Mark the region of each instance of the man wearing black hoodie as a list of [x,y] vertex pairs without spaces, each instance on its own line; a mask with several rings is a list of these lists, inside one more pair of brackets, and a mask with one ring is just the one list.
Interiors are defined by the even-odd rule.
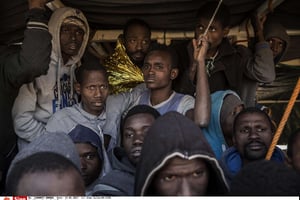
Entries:
[[11,115],[11,111],[14,101],[18,94],[19,90],[22,84],[31,82],[35,78],[41,75],[45,75],[47,73],[49,66],[51,50],[51,41],[52,37],[48,31],[48,19],[46,10],[44,6],[50,0],[28,0],[28,7],[29,9],[26,16],[26,28],[24,32],[24,40],[22,41],[22,45],[15,48],[10,47],[17,47],[8,43],[8,47],[2,48],[1,46],[0,69],[0,119],[1,123],[0,127],[1,131],[0,138],[0,194],[3,189],[5,180],[4,179],[8,167],[10,163],[17,151],[16,142],[17,137],[13,129],[13,123]]
[[113,170],[111,171],[105,176],[100,180],[99,184],[94,187],[94,195],[125,196],[134,196],[134,178],[135,174],[136,166],[140,159],[143,142],[145,137],[148,133],[148,129],[152,124],[161,114],[155,109],[147,105],[138,105],[129,110],[129,111],[122,121],[121,126],[122,141],[123,147],[116,147],[109,153]]
[[171,111],[158,118],[150,128],[144,140],[143,148],[141,154],[141,159],[137,166],[135,181],[135,194],[139,196],[154,196],[158,195],[179,196],[188,195],[186,196],[201,195],[223,195],[227,193],[228,189],[226,181],[222,170],[210,147],[205,138],[201,133],[200,128],[192,121],[178,112]]

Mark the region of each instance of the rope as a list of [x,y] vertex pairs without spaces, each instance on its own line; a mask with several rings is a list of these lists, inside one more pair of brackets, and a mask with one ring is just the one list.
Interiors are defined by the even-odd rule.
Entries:
[[212,16],[206,29],[203,35],[205,36],[207,33],[214,19],[216,14],[217,14],[217,10],[218,11],[220,6],[222,2],[222,0],[220,0]]
[[[218,11],[220,6],[222,2],[222,0],[219,0],[219,2],[210,20],[208,26],[207,26],[205,31],[203,35],[205,36],[207,33],[211,25],[214,20],[216,13],[217,15],[217,11]],[[201,43],[199,43],[198,46],[201,46]]]
[[296,85],[289,101],[282,118],[279,124],[270,146],[268,152],[266,156],[266,160],[270,160],[271,156],[272,156],[273,152],[281,134],[284,127],[286,123],[292,109],[300,91],[300,77],[299,77]]

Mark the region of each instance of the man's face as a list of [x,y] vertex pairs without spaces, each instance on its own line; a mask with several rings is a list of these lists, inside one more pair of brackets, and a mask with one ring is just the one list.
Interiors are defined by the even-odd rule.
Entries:
[[[227,28],[222,27],[221,23],[218,21],[213,21],[207,32],[208,40],[210,44],[209,49],[217,49],[220,44],[221,43],[223,38],[228,34],[228,32]],[[200,36],[199,35],[205,34],[204,33],[209,23],[209,20],[211,19],[200,18],[196,26],[195,31],[195,37],[196,39]]]
[[103,72],[98,70],[91,70],[89,71],[85,70],[83,76],[84,77],[82,82],[80,85],[80,89],[81,99],[83,107],[84,110],[89,113],[97,116],[101,114],[105,106],[105,104],[107,97],[109,93],[109,89],[108,82],[107,78]]
[[242,158],[246,161],[252,161],[261,159],[265,158],[269,147],[272,141],[273,135],[272,128],[271,130],[271,125],[266,117],[261,113],[253,112],[255,113],[247,113],[240,115],[236,122],[236,125],[235,129],[234,138],[235,145]]
[[123,131],[123,144],[125,151],[128,156],[128,157],[132,164],[136,165],[138,162],[140,158],[142,147],[143,142],[148,130],[152,124],[155,120],[155,118],[150,114],[144,113],[140,113],[131,116],[127,118],[124,124]]
[[279,38],[273,37],[266,40],[269,42],[271,50],[273,51],[273,56],[274,58],[278,56],[279,55],[281,55],[284,49],[284,41]]
[[71,24],[64,24],[61,26],[60,33],[60,43],[62,55],[69,58],[72,56],[73,56],[77,55],[82,44],[84,36],[84,30],[79,27],[79,26]]
[[151,40],[149,31],[146,27],[138,25],[133,25],[128,28],[127,35],[124,36],[124,45],[126,49],[126,52],[129,57],[133,63],[140,67],[143,65],[143,62],[146,54],[149,48]]
[[170,159],[162,169],[157,172],[157,174],[153,180],[153,186],[155,190],[156,194],[154,195],[167,196],[200,196],[205,195],[207,190],[209,179],[209,171],[206,163],[201,159],[195,159],[189,160],[177,157],[173,157],[175,158]]
[[300,134],[298,134],[298,135],[295,139],[293,143],[292,148],[293,155],[291,159],[292,163],[292,164],[294,168],[295,169],[300,172]]
[[81,166],[82,176],[84,180],[85,184],[85,186],[88,186],[94,182],[99,176],[101,172],[102,168],[102,162],[99,157],[98,151],[95,147],[88,143],[75,143],[75,145],[79,154],[81,162]]
[[172,83],[172,80],[176,78],[178,71],[177,69],[172,69],[171,66],[172,62],[171,61],[171,57],[167,52],[159,51],[152,51],[146,56],[142,70],[147,88],[154,90],[156,89],[160,89],[168,87],[171,87]]

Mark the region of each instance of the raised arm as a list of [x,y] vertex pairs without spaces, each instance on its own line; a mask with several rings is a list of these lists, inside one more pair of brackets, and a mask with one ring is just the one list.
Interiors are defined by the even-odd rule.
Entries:
[[[207,51],[209,45],[207,40],[207,36],[200,36],[197,40],[193,39],[194,53],[194,63],[196,63],[196,69],[197,67],[196,74],[197,78],[196,87],[195,99],[194,116],[194,121],[197,125],[201,127],[205,127],[208,126],[210,118],[211,106],[211,102],[210,93],[207,74],[206,71],[205,63],[205,59]],[[200,47],[198,44],[200,44],[201,43]]]
[[48,31],[48,21],[46,13],[44,6],[47,1],[45,0],[28,0],[29,6],[29,10],[26,16],[26,28],[24,32],[24,39],[20,49],[17,52],[13,51],[4,55],[2,60],[1,73],[5,77],[1,84],[6,88],[18,88],[22,86],[22,84],[31,82],[38,76],[46,74],[48,70],[50,61],[51,49],[52,51],[51,41],[52,37]]
[[272,82],[275,78],[276,76],[274,62],[273,57],[273,53],[270,47],[268,42],[265,40],[263,32],[264,27],[264,23],[266,19],[266,16],[260,16],[255,13],[251,16],[251,21],[255,35],[255,44],[254,55],[248,57],[252,57],[252,58],[247,66],[245,74],[246,75],[251,79],[253,79],[261,83],[268,83]]

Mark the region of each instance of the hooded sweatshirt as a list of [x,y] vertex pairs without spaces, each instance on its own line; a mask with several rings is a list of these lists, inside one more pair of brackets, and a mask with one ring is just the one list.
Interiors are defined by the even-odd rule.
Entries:
[[98,184],[94,188],[93,195],[96,196],[133,196],[134,194],[134,187],[135,171],[135,167],[129,160],[124,149],[120,147],[116,147],[111,151],[110,152],[109,157],[111,158],[111,162],[113,170],[109,172],[106,176],[102,177]]
[[38,138],[34,140],[24,148],[18,152],[18,153],[13,160],[10,166],[7,176],[9,176],[9,174],[11,170],[17,162],[30,156],[36,153],[43,152],[51,152],[59,154],[65,157],[74,163],[80,172],[81,168],[80,159],[76,148],[75,145],[71,139],[67,134],[56,132],[58,133],[48,133],[46,132],[45,134]]
[[102,169],[98,177],[91,184],[86,187],[86,195],[88,196],[92,195],[92,192],[94,187],[100,180],[104,175],[110,171],[110,161],[109,161],[103,144],[104,142],[103,137],[100,137],[98,133],[91,129],[80,124],[78,124],[67,134],[70,136],[74,143],[88,143],[97,149],[98,155],[102,163]]
[[171,111],[158,118],[150,128],[144,140],[143,146],[141,154],[141,159],[137,166],[135,181],[135,194],[139,196],[155,195],[151,186],[154,177],[157,173],[171,158],[178,157],[189,160],[199,158],[205,160],[210,170],[210,175],[207,195],[221,195],[227,193],[227,184],[223,172],[218,163],[210,147],[205,138],[201,133],[200,129],[194,122],[177,112]]
[[16,97],[17,97],[19,89],[24,83],[29,83],[42,74],[46,74],[50,63],[51,45],[51,41],[52,37],[48,31],[47,16],[44,10],[35,8],[29,10],[26,16],[26,28],[24,32],[24,37],[22,45],[18,49],[5,48],[0,57],[0,119],[1,123],[0,150],[0,171],[7,167],[11,159],[14,155],[12,152],[16,144],[16,139],[17,137],[13,129],[13,122],[11,112]]
[[[221,160],[219,161],[222,168],[226,177],[226,179],[229,185],[230,185],[233,179],[238,173],[242,168],[243,165],[241,156],[235,147],[230,147],[232,148],[227,149],[222,156]],[[276,147],[273,154],[272,155],[271,160],[274,161],[282,163],[285,161],[285,157],[283,152],[277,147]]]
[[[211,147],[217,159],[220,159],[222,154],[228,147],[224,137],[223,132],[221,125],[221,111],[224,101],[225,97],[230,94],[236,96],[240,101],[240,97],[233,91],[229,90],[224,90],[226,91],[218,91],[211,94],[212,105],[211,106],[211,113],[210,122],[208,126],[202,129],[203,134],[207,140]],[[237,106],[235,105],[229,105],[232,106]],[[242,104],[241,100],[240,103]]]
[[[52,15],[49,22],[49,31],[52,35],[52,47],[51,59],[49,69],[47,74],[37,78],[31,83],[23,85],[20,90],[12,111],[14,122],[14,127],[17,135],[22,139],[30,142],[35,138],[43,134],[45,125],[52,114],[56,111],[64,107],[72,106],[76,101],[73,95],[74,69],[80,64],[80,60],[85,50],[88,41],[89,33],[89,28],[87,20],[81,11],[67,7],[56,9]],[[85,32],[82,44],[77,55],[72,57],[65,65],[63,61],[60,44],[60,29],[65,19],[71,17],[79,19],[84,25]],[[19,142],[19,147],[21,147]]]
[[264,29],[264,34],[265,40],[267,40],[271,38],[278,38],[284,41],[285,45],[284,44],[284,48],[281,54],[274,58],[274,63],[275,65],[278,64],[286,53],[288,49],[289,45],[289,37],[287,33],[285,28],[280,24],[273,21],[266,21]]
[[[272,37],[274,37],[279,38],[283,40],[285,44],[282,53],[273,59],[274,63],[273,65],[270,65],[269,69],[274,71],[275,73],[275,67],[286,53],[289,45],[289,37],[284,27],[280,24],[270,20],[265,21],[264,32],[264,37],[266,41]],[[244,99],[245,104],[247,107],[251,107],[255,106],[256,100],[256,92],[258,85],[258,83],[252,81],[245,78],[244,83],[243,92],[241,97]],[[264,82],[264,84],[273,84],[270,82]],[[265,72],[267,77],[268,76],[267,74],[271,72]],[[267,54],[263,56],[269,56],[271,55]],[[248,96],[243,96],[248,93]]]

